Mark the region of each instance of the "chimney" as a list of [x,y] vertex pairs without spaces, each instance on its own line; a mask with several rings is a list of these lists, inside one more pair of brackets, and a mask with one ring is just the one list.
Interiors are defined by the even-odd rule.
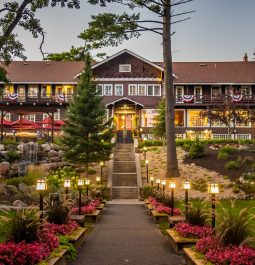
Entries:
[[248,56],[246,52],[243,58],[243,62],[248,62]]

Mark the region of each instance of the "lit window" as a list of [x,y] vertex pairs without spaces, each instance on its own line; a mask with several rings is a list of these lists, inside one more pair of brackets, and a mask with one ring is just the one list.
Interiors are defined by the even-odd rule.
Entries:
[[142,127],[154,127],[155,125],[155,120],[157,114],[158,116],[158,110],[156,109],[143,109],[142,112]]
[[96,90],[98,94],[98,95],[102,96],[103,94],[103,85],[101,84],[97,84],[96,86]]
[[211,96],[213,97],[217,97],[222,95],[222,90],[221,86],[212,86],[211,89]]
[[38,86],[34,85],[30,85],[32,86],[29,86],[28,91],[28,96],[31,97],[37,97],[38,93]]
[[184,110],[175,110],[175,122],[174,120],[175,126],[179,127],[183,127],[184,125]]
[[104,85],[104,95],[107,96],[112,96],[112,85]]
[[119,67],[119,72],[131,72],[131,65],[129,64],[120,64]]
[[117,84],[119,85],[115,85],[115,95],[118,96],[122,96],[123,94],[123,85],[121,84]]
[[146,96],[146,85],[138,85],[138,95],[141,96]]
[[131,96],[134,95],[132,96],[137,95],[137,85],[129,85],[129,93],[127,93]]
[[201,110],[188,110],[188,127],[208,127],[208,119],[206,117],[202,117],[201,112]]

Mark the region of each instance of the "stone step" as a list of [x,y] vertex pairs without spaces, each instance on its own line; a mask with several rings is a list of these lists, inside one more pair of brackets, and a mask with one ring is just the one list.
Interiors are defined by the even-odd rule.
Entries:
[[137,199],[138,197],[138,190],[137,186],[135,187],[127,186],[129,187],[118,186],[120,187],[112,187],[112,198],[115,199]]

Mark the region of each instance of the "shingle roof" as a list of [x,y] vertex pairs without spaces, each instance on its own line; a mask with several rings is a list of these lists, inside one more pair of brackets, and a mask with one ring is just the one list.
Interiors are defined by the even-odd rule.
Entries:
[[[173,71],[177,78],[173,81],[178,84],[222,84],[255,84],[255,62],[246,62],[240,61],[238,62],[177,62],[173,63]],[[163,63],[156,63],[161,65],[163,68]]]
[[8,77],[12,83],[70,83],[78,82],[74,78],[75,75],[81,71],[84,65],[84,62],[69,62],[35,61],[25,61],[27,62],[20,61],[16,61],[11,63],[8,67]]

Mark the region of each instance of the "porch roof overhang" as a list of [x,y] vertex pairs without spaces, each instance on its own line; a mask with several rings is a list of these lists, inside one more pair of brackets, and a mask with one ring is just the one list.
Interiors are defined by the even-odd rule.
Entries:
[[144,105],[138,102],[126,97],[124,97],[119,99],[118,99],[114,101],[110,102],[105,105],[107,107],[111,105],[115,105],[115,104],[120,102],[123,101],[128,101],[133,104],[141,106],[143,109]]

